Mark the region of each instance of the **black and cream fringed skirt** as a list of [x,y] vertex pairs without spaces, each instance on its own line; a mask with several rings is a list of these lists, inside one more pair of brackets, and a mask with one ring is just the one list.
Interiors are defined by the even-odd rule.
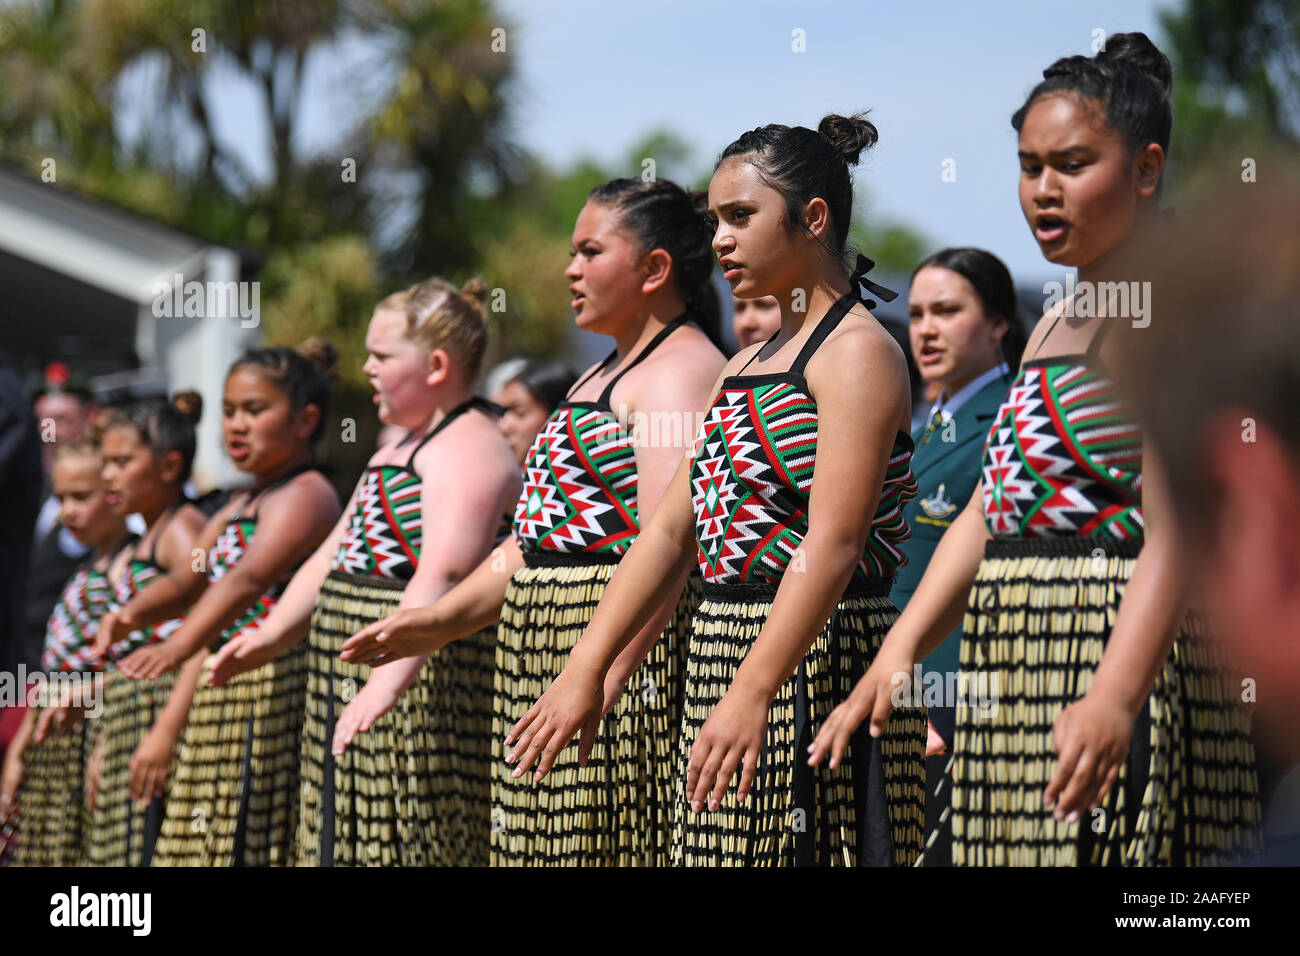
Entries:
[[1055,539],[994,539],[988,542],[970,598],[963,631],[961,666],[969,692],[958,696],[954,750],[952,815],[954,864],[967,866],[1204,865],[1245,860],[1256,849],[1259,808],[1250,719],[1226,675],[1220,651],[1194,614],[1184,623],[1133,732],[1129,757],[1101,807],[1083,813],[1079,822],[1056,821],[1042,796],[1058,764],[1053,742],[1054,722],[1063,708],[1086,694],[1105,648],[1142,543],[1091,537]]
[[527,552],[528,566],[515,573],[508,587],[498,633],[492,737],[493,751],[491,865],[658,866],[668,863],[682,683],[691,619],[700,599],[699,577],[692,573],[665,630],[627,684],[613,710],[602,721],[586,767],[578,764],[576,742],[559,754],[549,774],[536,784],[531,770],[516,780],[506,762],[505,736],[559,674],[590,619],[618,563],[588,554],[563,555]]
[[806,866],[913,865],[923,848],[926,712],[920,704],[896,708],[881,738],[871,738],[864,722],[838,768],[807,766],[807,750],[822,722],[849,694],[870,665],[898,612],[887,596],[890,582],[884,579],[847,592],[771,705],[766,740],[746,802],[737,802],[738,773],[717,811],[692,812],[684,792],[691,750],[702,727],[728,689],[769,615],[775,590],[743,585],[706,585],[690,642],[676,791],[672,863],[689,866]]
[[92,762],[98,769],[99,778],[95,803],[88,816],[85,862],[97,866],[149,866],[160,831],[166,805],[166,791],[171,787],[171,773],[162,795],[143,806],[131,802],[129,768],[131,757],[168,701],[176,675],[168,674],[153,680],[130,680],[114,668],[105,673],[103,713],[88,726],[86,734],[87,772],[91,773]]
[[83,773],[85,761],[86,722],[82,720],[65,732],[52,728],[43,743],[29,742],[23,754],[24,769],[18,797],[17,837],[13,865],[33,867],[80,866],[83,862]]
[[155,866],[281,866],[293,864],[299,801],[300,730],[304,708],[306,648],[300,644],[284,656],[231,679],[223,688],[207,684],[215,654],[207,656],[173,773],[164,823],[151,865]]
[[488,796],[490,711],[494,630],[488,628],[432,654],[417,679],[393,708],[365,732],[357,735],[339,759],[331,755],[336,722],[346,706],[364,686],[373,669],[338,659],[342,644],[363,627],[395,612],[407,582],[331,572],[322,586],[307,643],[305,716],[302,731],[302,785],[296,860],[298,865],[469,866],[487,864],[489,807]]

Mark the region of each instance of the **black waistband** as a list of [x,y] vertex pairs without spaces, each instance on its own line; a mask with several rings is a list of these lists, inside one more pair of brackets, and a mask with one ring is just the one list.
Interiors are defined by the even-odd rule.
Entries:
[[326,580],[332,580],[336,582],[359,588],[374,588],[382,590],[404,591],[410,581],[406,580],[381,577],[372,575],[359,575],[337,569],[331,569]]
[[1099,550],[1109,556],[1136,558],[1141,550],[1143,539],[1123,539],[1110,536],[1098,536],[1092,537],[1072,536],[1068,537],[995,537],[986,542],[984,554],[989,558],[1039,556],[1063,556],[1090,555]]
[[[759,601],[772,601],[775,597],[778,586],[764,583],[721,583],[704,581],[702,586],[705,599],[732,602]],[[884,597],[889,595],[894,582],[892,577],[882,577],[862,578],[856,577],[851,579],[843,594],[843,598],[868,597]]]
[[562,552],[550,550],[538,550],[522,549],[525,566],[532,568],[551,567],[566,567],[600,565],[615,565],[619,563],[621,555],[604,552]]

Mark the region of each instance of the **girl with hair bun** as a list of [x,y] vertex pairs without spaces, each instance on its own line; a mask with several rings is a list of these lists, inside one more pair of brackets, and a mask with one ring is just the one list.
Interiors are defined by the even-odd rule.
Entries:
[[709,187],[709,208],[717,223],[712,244],[736,297],[775,296],[781,306],[781,327],[770,339],[739,352],[721,371],[691,459],[678,467],[657,513],[624,560],[562,675],[510,733],[521,771],[536,763],[539,777],[580,730],[582,751],[589,747],[605,672],[653,609],[675,590],[677,572],[695,563],[704,580],[704,599],[695,616],[686,671],[671,861],[685,865],[907,865],[916,859],[922,840],[924,709],[900,709],[883,741],[860,738],[849,761],[835,768],[811,769],[804,758],[815,724],[848,694],[897,614],[887,596],[908,532],[900,508],[917,491],[910,472],[910,388],[905,356],[861,300],[860,282],[884,297],[894,294],[864,279],[871,262],[860,255],[850,278],[844,264],[852,206],[851,166],[876,139],[876,128],[863,118],[831,115],[816,129],[770,125],[745,133],[722,152]]
[[616,346],[605,359],[585,372],[539,431],[526,457],[524,486],[514,513],[514,534],[500,563],[488,562],[433,606],[404,612],[361,631],[344,646],[347,660],[363,660],[457,646],[462,635],[499,622],[493,708],[492,865],[661,865],[667,862],[675,752],[689,621],[699,593],[685,566],[652,571],[665,585],[654,608],[648,608],[634,641],[602,677],[587,749],[577,758],[566,754],[550,778],[538,784],[506,765],[501,740],[559,673],[615,569],[656,510],[670,477],[681,462],[712,382],[723,363],[709,279],[713,265],[708,229],[696,198],[667,180],[616,179],[592,189],[574,225],[572,259],[567,271],[578,327],[612,337]]
[[342,641],[364,626],[400,608],[431,604],[491,551],[504,515],[517,497],[520,478],[516,459],[497,428],[493,407],[472,395],[488,339],[483,283],[474,280],[461,289],[435,277],[381,300],[369,323],[365,372],[373,387],[381,421],[404,428],[404,434],[375,452],[341,518],[292,579],[260,626],[233,636],[213,659],[210,683],[221,688],[238,675],[284,657],[306,636],[306,686],[299,762],[302,774],[295,860],[298,865],[470,865],[486,862],[489,820],[487,793],[493,634],[483,630],[444,652],[369,667],[338,660]]
[[[252,488],[238,492],[205,524],[195,548],[207,561],[191,561],[182,587],[189,607],[184,623],[162,642],[140,648],[119,663],[119,670],[130,678],[148,680],[173,672],[197,654],[209,671],[218,648],[239,635],[257,633],[297,568],[325,538],[339,517],[340,505],[330,484],[313,465],[313,447],[325,428],[336,349],[315,339],[298,352],[281,346],[248,350],[230,368],[224,386],[222,421],[225,448],[237,467],[253,478]],[[298,804],[299,731],[306,682],[301,651],[277,659],[218,688],[200,681],[181,743],[160,838],[152,862],[159,866],[285,865],[292,863]]]
[[954,862],[960,865],[1197,865],[1231,861],[1254,851],[1259,814],[1248,716],[1226,680],[1220,654],[1195,613],[1187,614],[1185,555],[1156,458],[1143,455],[1143,433],[1111,380],[1121,337],[1106,335],[1127,316],[1088,307],[1084,291],[1131,279],[1112,264],[1149,244],[1161,244],[1155,205],[1171,133],[1170,63],[1144,34],[1112,35],[1102,54],[1058,59],[1011,120],[1019,136],[1021,207],[1047,260],[1079,269],[1080,294],[1051,307],[1027,343],[1026,356],[986,438],[981,481],[964,511],[945,533],[916,592],[885,643],[877,663],[820,731],[812,758],[837,760],[848,736],[868,717],[874,734],[891,710],[895,677],[934,650],[964,617],[961,665],[979,694],[992,693],[991,708],[959,697],[956,720],[952,830]]
[[180,392],[170,403],[161,399],[139,402],[112,415],[102,437],[103,478],[109,505],[121,517],[138,512],[146,526],[142,536],[113,560],[108,574],[115,590],[111,609],[100,621],[92,654],[110,659],[99,731],[93,735],[86,776],[90,808],[87,862],[93,865],[122,866],[149,865],[161,826],[173,757],[187,719],[203,659],[197,655],[184,662],[178,674],[167,674],[151,680],[131,680],[120,669],[120,662],[138,648],[163,641],[179,627],[186,605],[184,585],[205,516],[184,497],[183,487],[190,474],[196,447],[195,427],[203,406],[196,392]]
[[19,730],[4,755],[4,766],[0,778],[0,821],[16,806],[19,838],[14,864],[26,866],[75,866],[83,864],[83,824],[80,806],[84,783],[86,724],[82,720],[92,675],[103,670],[105,661],[91,653],[100,618],[107,612],[113,594],[107,567],[130,540],[124,520],[109,507],[102,479],[98,440],[83,438],[60,443],[55,453],[51,477],[63,527],[92,550],[66,582],[47,624],[41,668],[47,675],[77,672],[86,676],[81,699],[49,699],[43,707],[28,708]]

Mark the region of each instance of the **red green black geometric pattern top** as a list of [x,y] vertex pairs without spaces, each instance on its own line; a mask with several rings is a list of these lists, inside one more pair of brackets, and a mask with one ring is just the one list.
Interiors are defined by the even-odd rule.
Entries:
[[[691,479],[699,565],[705,583],[778,585],[806,535],[818,433],[817,407],[802,373],[807,360],[856,300],[846,295],[821,321],[788,372],[745,376],[737,374],[725,379],[696,440]],[[911,536],[901,509],[918,491],[911,467],[912,438],[899,430],[892,449],[882,490],[862,556],[854,570],[853,579],[891,577],[907,560],[897,545]]]
[[334,558],[333,568],[353,574],[403,580],[411,579],[418,562],[422,533],[421,480],[413,471],[398,465],[369,466],[359,482],[353,497],[350,519]]
[[[705,583],[778,585],[806,534],[818,431],[817,408],[804,383],[793,376],[771,382],[766,375],[727,379],[707,415],[697,442],[691,476],[699,565]],[[901,509],[918,491],[910,466],[913,442],[900,431],[893,446],[884,483],[863,554],[855,569],[854,579],[892,576],[907,560],[897,545],[911,536]]]
[[[597,553],[617,557],[625,553],[639,533],[637,502],[638,476],[633,437],[619,421],[609,404],[615,384],[691,317],[688,312],[669,323],[606,386],[598,401],[561,401],[537,435],[525,459],[523,488],[515,509],[514,530],[521,549],[526,552]],[[573,392],[617,359],[616,350],[573,388]]]
[[472,408],[478,408],[495,418],[495,410],[476,396],[449,411],[438,424],[415,444],[404,466],[388,464],[368,467],[360,479],[351,501],[349,521],[333,559],[332,568],[352,574],[398,580],[410,580],[418,564],[422,538],[422,482],[414,467],[415,457],[424,446],[455,419]]
[[[152,582],[167,573],[152,560],[133,556],[122,575],[113,585],[113,597],[110,610],[120,609],[141,592]],[[160,643],[177,630],[183,622],[183,617],[178,617],[160,623],[156,625],[131,632],[127,637],[111,646],[107,655],[110,660],[116,662],[142,646]]]
[[1143,535],[1141,504],[1142,435],[1139,427],[1117,395],[1114,384],[1084,356],[1058,356],[1024,363],[995,419],[983,453],[983,499],[985,522],[991,534],[998,537],[1075,537],[1104,536],[1140,539]]
[[[222,578],[236,565],[246,552],[253,539],[256,528],[256,516],[246,517],[236,516],[229,520],[209,554],[209,582],[214,584]],[[271,611],[287,583],[287,578],[264,593],[227,628],[210,648],[214,650],[239,634],[256,631]]]
[[531,551],[624,553],[638,535],[637,498],[638,476],[632,438],[611,411],[597,403],[562,403],[556,408],[533,441],[525,461],[524,484],[515,512],[515,531],[522,549]]
[[112,600],[113,590],[106,574],[87,563],[78,568],[69,578],[48,621],[41,666],[44,671],[96,671],[104,669],[105,660],[89,655],[96,634],[99,618],[108,611]]

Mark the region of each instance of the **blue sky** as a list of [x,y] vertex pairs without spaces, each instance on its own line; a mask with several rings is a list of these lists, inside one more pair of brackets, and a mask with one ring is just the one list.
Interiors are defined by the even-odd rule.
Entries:
[[[1015,139],[1008,119],[1049,63],[1061,55],[1091,54],[1094,34],[1141,30],[1161,44],[1157,10],[1178,6],[1171,0],[1115,0],[1011,2],[874,2],[721,2],[674,0],[630,4],[596,0],[497,0],[518,27],[507,34],[519,73],[516,119],[520,142],[555,165],[586,154],[614,162],[651,129],[669,128],[693,147],[692,173],[708,170],[719,150],[743,131],[770,122],[814,126],[825,113],[868,109],[881,137],[855,172],[866,215],[903,221],[920,231],[934,247],[975,244],[1006,260],[1019,284],[1038,284],[1060,273],[1042,259],[1018,209]],[[803,29],[807,52],[792,52],[792,30]],[[955,160],[956,182],[941,180],[945,159]]]
[[[684,175],[663,167],[657,172],[689,179],[708,171],[719,150],[743,131],[770,122],[814,126],[825,113],[868,110],[881,136],[855,173],[865,216],[903,222],[923,234],[932,250],[949,245],[982,246],[1005,259],[1019,285],[1037,286],[1062,274],[1042,259],[1018,210],[1015,138],[1008,119],[1049,63],[1061,55],[1092,53],[1096,35],[1140,29],[1162,43],[1156,11],[1178,5],[1175,0],[1032,0],[876,2],[667,0],[639,3],[616,0],[496,0],[518,76],[511,94],[516,138],[524,147],[560,168],[585,155],[610,163],[623,160],[632,146],[657,129],[671,130],[693,151]],[[371,48],[346,39],[309,57],[296,146],[309,151],[337,152],[337,135],[384,87]],[[217,69],[210,102],[220,137],[242,153],[250,168],[270,179],[263,114],[253,101],[262,94],[233,71]],[[119,89],[127,130],[140,127],[157,104],[157,67],[144,62]],[[952,160],[956,181],[942,180],[945,160]],[[804,53],[792,50],[795,30],[803,31]]]

